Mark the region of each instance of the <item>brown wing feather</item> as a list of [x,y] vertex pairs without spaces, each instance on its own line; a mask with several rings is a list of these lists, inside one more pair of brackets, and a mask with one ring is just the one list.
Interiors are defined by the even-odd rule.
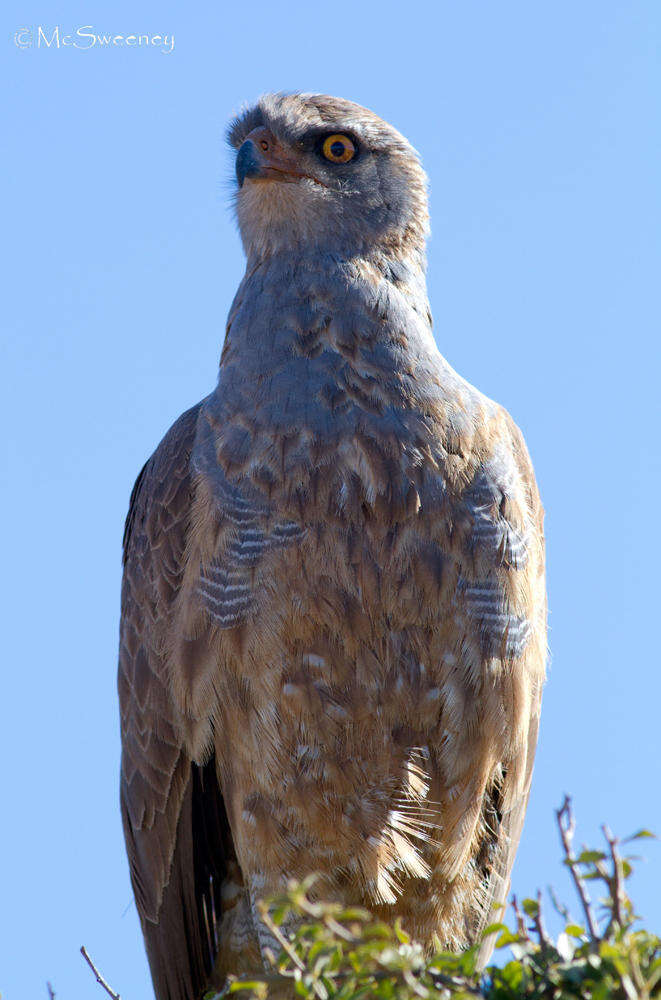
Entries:
[[[516,795],[510,809],[505,813],[500,813],[498,806],[505,795],[508,775],[504,776],[503,787],[499,790],[498,803],[494,803],[494,810],[499,818],[495,830],[495,845],[485,871],[488,881],[487,895],[482,918],[477,928],[476,941],[480,938],[481,934],[488,925],[502,921],[503,917],[502,907],[506,900],[510,887],[512,870],[522,831],[530,792],[539,725],[539,715],[531,720],[527,745],[522,752],[525,757],[525,768],[523,786]],[[481,941],[477,959],[478,967],[484,969],[494,949],[497,934],[490,934]]]
[[[530,457],[520,430],[503,410],[511,443],[512,451],[525,495],[525,503],[533,530],[534,557],[531,562],[527,588],[531,596],[532,606],[536,608],[542,641],[526,668],[531,697],[528,716],[525,721],[527,728],[526,737],[522,740],[515,758],[505,772],[494,803],[494,812],[496,816],[494,849],[485,868],[487,883],[486,903],[478,930],[479,935],[488,925],[502,920],[502,908],[510,888],[512,870],[523,827],[531,786],[539,729],[543,678],[545,672],[546,604],[544,539],[543,526],[544,514]],[[478,954],[478,964],[482,969],[491,957],[497,934],[486,937],[482,942]]]
[[212,915],[220,912],[220,891],[227,858],[232,850],[228,824],[216,777],[213,758],[202,768],[187,756],[162,653],[184,567],[184,552],[190,503],[189,459],[199,407],[194,407],[176,422],[138,477],[131,498],[124,539],[124,570],[118,683],[120,698],[122,746],[121,807],[132,882],[158,1000],[190,1000],[199,996],[208,981],[219,945]]

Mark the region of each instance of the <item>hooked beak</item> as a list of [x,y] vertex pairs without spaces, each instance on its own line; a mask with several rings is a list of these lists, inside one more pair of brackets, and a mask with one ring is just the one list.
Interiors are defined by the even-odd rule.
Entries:
[[254,143],[248,138],[241,146],[238,152],[235,165],[236,175],[239,187],[243,186],[244,180],[248,177],[252,178],[260,175],[262,168]]
[[296,160],[289,151],[284,149],[267,128],[262,126],[252,130],[238,151],[235,167],[239,189],[243,186],[245,179],[260,180],[277,180],[287,182],[293,182],[305,177],[317,180],[301,170]]

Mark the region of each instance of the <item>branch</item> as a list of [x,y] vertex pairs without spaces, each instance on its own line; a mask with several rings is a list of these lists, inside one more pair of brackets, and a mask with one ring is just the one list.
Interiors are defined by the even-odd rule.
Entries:
[[293,963],[297,966],[300,971],[305,971],[305,966],[290,944],[286,939],[278,927],[270,917],[266,903],[261,902],[258,907],[261,920]]
[[80,951],[83,957],[91,969],[95,976],[96,980],[113,1000],[120,1000],[120,996],[119,993],[114,992],[98,971],[86,950],[85,946],[81,946]]
[[530,941],[528,930],[525,918],[520,908],[516,894],[513,894],[511,898],[511,905],[515,916],[515,920],[517,928],[517,932],[522,941]]
[[603,824],[602,831],[608,844],[613,868],[612,877],[606,879],[611,892],[612,908],[612,918],[611,923],[616,922],[621,930],[625,928],[624,908],[626,896],[623,883],[624,879],[621,857],[618,850],[619,841],[614,836],[607,826]]
[[566,861],[572,876],[573,881],[582,906],[590,936],[593,941],[599,940],[598,928],[593,915],[591,902],[587,893],[572,851],[572,845],[575,828],[575,822],[571,806],[571,799],[566,795],[560,810],[556,810],[556,817]]
[[566,924],[574,922],[572,919],[568,909],[558,898],[552,886],[548,885],[547,890],[553,906],[556,911],[562,918]]
[[537,897],[538,908],[533,922],[540,944],[541,952],[544,957],[549,953],[549,949],[552,943],[549,938],[546,929],[542,914],[542,893],[538,890]]
[[[230,985],[235,984],[241,985],[244,981],[250,986],[253,982],[258,982],[273,986],[275,991],[284,984],[291,985],[292,976],[284,973],[263,971],[255,975],[246,973],[239,976],[228,976],[228,982],[221,992],[215,996],[213,1000],[226,996]],[[480,987],[468,983],[462,978],[438,972],[431,968],[426,971],[436,986],[441,986],[455,990],[460,989],[465,993],[478,997],[484,997]],[[365,979],[376,983],[391,980],[404,981],[408,986],[412,985],[406,978],[407,969],[377,970],[363,972]],[[340,986],[353,977],[360,978],[360,974],[353,971],[326,972],[325,977],[332,980],[334,984]]]

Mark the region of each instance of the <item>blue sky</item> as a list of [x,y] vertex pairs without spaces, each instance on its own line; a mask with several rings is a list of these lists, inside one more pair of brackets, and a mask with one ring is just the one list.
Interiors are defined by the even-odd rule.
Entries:
[[[115,681],[122,525],[134,476],[175,417],[214,386],[227,310],[244,265],[230,209],[232,162],[223,137],[229,115],[264,90],[299,89],[334,93],[365,104],[400,128],[421,152],[431,183],[430,294],[439,348],[462,374],[509,409],[527,436],[547,511],[551,662],[533,792],[513,884],[521,895],[552,882],[568,897],[552,816],[565,791],[574,794],[581,838],[594,840],[603,820],[624,836],[644,824],[661,832],[658,621],[659,363],[661,9],[657,2],[412,2],[204,4],[185,10],[182,4],[15,3],[4,0],[0,41],[4,150],[2,272],[8,283],[2,299],[4,597],[1,752],[3,767],[0,836],[0,989],[4,1000],[45,997],[48,978],[62,1000],[93,996],[97,988],[77,952],[83,942],[126,1000],[145,1000],[152,995],[125,860],[117,802],[119,744]],[[39,25],[50,37],[90,26],[100,34],[174,35],[174,47],[37,47]],[[634,883],[638,910],[661,931],[661,850],[649,841],[648,860]]]

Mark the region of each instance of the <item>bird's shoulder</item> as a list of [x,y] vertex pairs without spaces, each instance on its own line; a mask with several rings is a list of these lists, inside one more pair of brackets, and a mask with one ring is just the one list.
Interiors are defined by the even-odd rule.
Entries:
[[474,515],[498,508],[500,515],[517,517],[531,523],[541,535],[543,520],[543,511],[532,463],[522,432],[506,408],[488,397],[455,372],[441,356],[427,378],[432,443],[426,467],[433,472],[426,479],[433,485],[435,469],[446,503],[452,508],[455,517],[462,511]]
[[132,490],[124,526],[123,545],[123,557],[125,566],[143,542],[153,543],[159,535],[166,534],[176,525],[180,523],[190,503],[190,456],[193,445],[198,416],[202,401],[186,411],[173,423],[139,473]]
[[[177,599],[184,581],[186,568],[186,552],[194,494],[190,462],[200,404],[196,404],[180,416],[170,428],[140,472],[133,488],[124,530],[120,633],[119,681],[120,703],[126,731],[130,731],[129,718],[141,719],[144,698],[137,693],[158,690],[158,698],[152,697],[151,707],[176,728],[175,719],[178,714],[170,703],[171,694],[165,653],[171,652],[177,627]],[[181,739],[177,734],[174,745]]]

